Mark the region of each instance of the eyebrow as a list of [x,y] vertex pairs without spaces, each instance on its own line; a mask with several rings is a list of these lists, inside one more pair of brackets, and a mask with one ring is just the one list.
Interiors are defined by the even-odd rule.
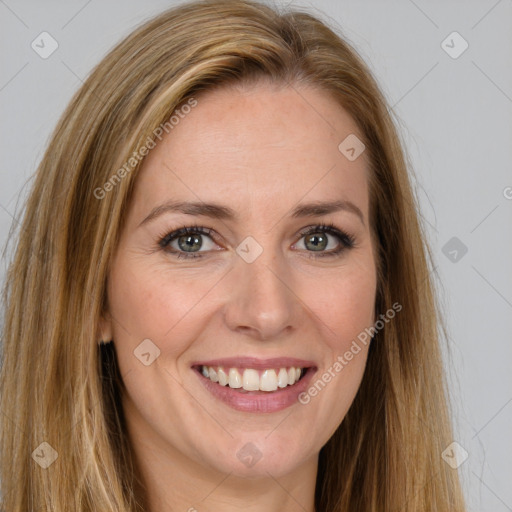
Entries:
[[[229,207],[215,203],[176,201],[167,201],[167,202],[154,208],[144,219],[139,225],[139,227],[156,218],[165,213],[174,212],[194,216],[204,216],[221,220],[238,220],[239,216],[235,211]],[[339,211],[347,211],[356,215],[365,226],[364,216],[361,210],[353,203],[347,200],[337,200],[339,201],[323,202],[319,201],[299,205],[292,210],[291,217],[298,218],[320,216]]]

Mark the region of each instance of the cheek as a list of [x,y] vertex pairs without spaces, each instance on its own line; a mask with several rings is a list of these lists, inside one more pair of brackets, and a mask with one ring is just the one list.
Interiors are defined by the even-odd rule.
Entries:
[[[132,263],[122,264],[115,269],[109,282],[109,304],[113,319],[113,332],[117,347],[124,352],[132,352],[144,339],[151,339],[161,350],[162,356],[177,355],[187,348],[181,345],[194,338],[194,328],[200,329],[199,323],[189,321],[199,310],[204,311],[205,303],[204,298],[209,285],[199,278],[178,279],[161,268]],[[187,334],[183,335],[183,328]]]
[[318,315],[322,321],[329,329],[330,335],[326,336],[332,349],[339,353],[349,349],[352,341],[367,328],[373,325],[375,318],[376,274],[370,258],[367,264],[362,263],[356,266],[349,272],[343,272],[339,278],[333,277],[328,281],[328,289],[319,289],[313,298],[311,296],[311,304],[315,306]]
[[339,277],[330,279],[328,291],[318,289],[314,296],[310,296],[310,304],[315,306],[315,311],[324,330],[324,338],[327,350],[320,368],[303,398],[303,403],[318,407],[317,412],[320,416],[324,415],[326,419],[326,427],[331,433],[342,420],[349,408],[358,390],[365,368],[371,336],[369,328],[374,325],[375,313],[376,274],[372,266],[372,261],[370,257],[366,263],[361,259],[360,264],[353,266],[350,272],[343,272]]

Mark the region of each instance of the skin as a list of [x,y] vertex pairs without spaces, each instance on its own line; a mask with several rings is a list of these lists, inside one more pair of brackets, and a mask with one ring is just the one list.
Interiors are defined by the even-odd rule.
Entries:
[[[250,86],[217,89],[196,97],[199,103],[147,156],[140,172],[108,281],[109,316],[101,321],[102,338],[114,340],[126,392],[122,399],[130,437],[149,494],[151,512],[174,510],[229,511],[313,511],[318,453],[342,421],[355,396],[364,373],[368,347],[364,347],[306,406],[299,403],[273,414],[238,412],[210,395],[190,366],[195,360],[237,356],[270,357],[297,357],[315,361],[318,367],[313,383],[348,350],[358,334],[375,322],[376,267],[368,215],[369,204],[366,153],[350,162],[337,147],[351,133],[362,136],[352,117],[327,94],[309,86],[281,87],[263,83]],[[213,229],[215,238],[203,235],[202,259],[179,259],[157,246],[160,237],[172,231],[195,224]],[[241,215],[238,221],[213,219],[169,212],[140,225],[151,209],[171,199],[222,203]],[[319,258],[300,231],[323,221],[355,236],[356,245],[331,258]],[[344,210],[316,217],[292,218],[289,213],[298,203],[348,199],[362,211],[364,223],[353,213]],[[252,236],[264,250],[250,265],[234,251],[247,236]],[[133,353],[143,339],[150,339],[160,350],[159,357],[146,367]],[[251,441],[261,453],[261,459],[249,468],[236,457],[238,450]],[[328,252],[344,242],[329,234]],[[180,251],[177,238],[171,246]]]

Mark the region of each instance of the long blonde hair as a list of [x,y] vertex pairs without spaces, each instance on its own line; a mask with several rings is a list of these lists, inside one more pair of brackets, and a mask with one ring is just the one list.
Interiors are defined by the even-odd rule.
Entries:
[[[91,73],[62,116],[39,167],[26,206],[4,292],[5,312],[0,383],[0,474],[3,505],[9,512],[40,510],[85,512],[145,510],[146,499],[127,440],[119,397],[123,386],[116,364],[115,350],[97,344],[99,316],[107,309],[106,280],[141,161],[122,173],[118,171],[170,116],[175,109],[203,91],[230,83],[254,81],[262,77],[283,85],[303,84],[317,87],[340,102],[359,125],[370,161],[370,220],[377,244],[378,284],[375,311],[378,316],[398,301],[404,308],[376,337],[369,350],[366,370],[358,394],[340,426],[320,452],[315,501],[316,512],[465,511],[457,473],[442,460],[441,454],[452,439],[447,393],[441,358],[439,325],[443,326],[429,269],[430,254],[400,140],[383,95],[356,50],[316,17],[301,11],[280,12],[257,2],[220,0],[188,3],[168,10],[140,27],[114,48]],[[39,455],[51,466],[45,468],[35,461]]]

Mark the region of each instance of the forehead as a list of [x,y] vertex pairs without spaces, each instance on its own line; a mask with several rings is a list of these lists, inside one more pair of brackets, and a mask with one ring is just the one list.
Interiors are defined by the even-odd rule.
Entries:
[[197,105],[174,119],[180,119],[146,157],[137,179],[134,198],[134,208],[140,214],[160,202],[172,200],[216,202],[225,204],[240,213],[241,218],[252,215],[251,208],[268,212],[289,209],[301,201],[349,199],[355,201],[367,217],[367,162],[365,152],[352,162],[337,148],[350,134],[362,139],[359,128],[349,114],[326,92],[307,86],[286,86],[276,87],[269,84],[260,84],[242,88],[221,88],[206,92],[196,97]]

